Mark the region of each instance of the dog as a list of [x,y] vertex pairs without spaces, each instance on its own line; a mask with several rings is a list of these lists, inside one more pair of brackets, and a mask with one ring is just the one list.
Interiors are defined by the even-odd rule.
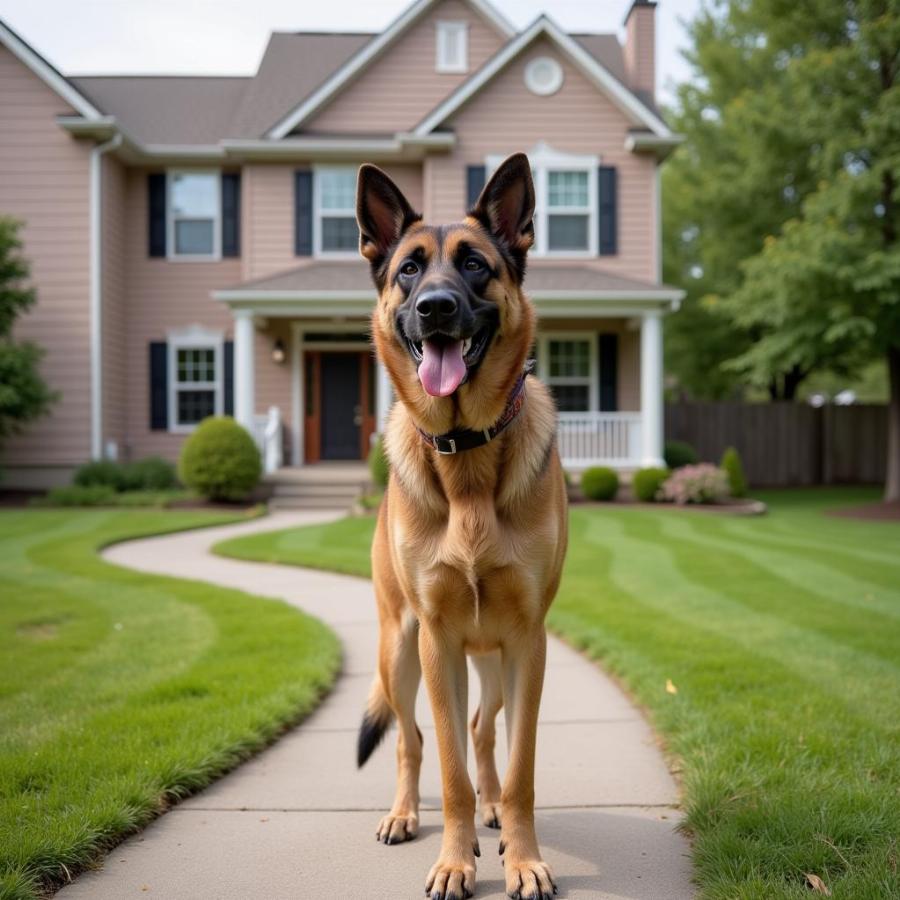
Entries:
[[[557,889],[549,868],[541,857],[534,826],[534,777],[536,733],[546,656],[545,616],[557,590],[567,544],[567,496],[556,441],[556,409],[549,389],[528,373],[527,361],[534,341],[535,311],[522,290],[527,253],[533,242],[534,186],[527,156],[516,153],[496,170],[461,224],[426,226],[391,179],[375,165],[362,165],[358,174],[357,207],[361,254],[369,263],[379,298],[370,323],[376,352],[391,380],[396,397],[383,438],[391,472],[372,545],[372,569],[380,623],[378,668],[359,734],[358,764],[363,765],[395,719],[398,726],[398,782],[393,806],[377,827],[376,837],[388,846],[411,839],[417,834],[422,737],[414,719],[415,698],[423,672],[434,717],[441,766],[444,827],[440,855],[427,876],[424,890],[434,900],[458,900],[473,896],[479,847],[475,827],[476,796],[467,771],[467,656],[471,657],[481,683],[480,704],[470,724],[477,766],[477,786],[483,823],[500,831],[507,895],[524,900],[548,900]],[[495,717],[504,706],[509,750],[507,771],[501,788],[494,757]]]

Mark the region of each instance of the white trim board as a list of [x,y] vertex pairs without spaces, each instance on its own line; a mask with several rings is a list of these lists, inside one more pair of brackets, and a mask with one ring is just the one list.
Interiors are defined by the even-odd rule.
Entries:
[[423,136],[431,132],[455,112],[515,57],[540,36],[546,36],[600,89],[635,123],[644,126],[660,138],[669,138],[673,136],[667,125],[572,38],[564,32],[546,15],[541,15],[532,25],[504,47],[442,103],[418,126],[414,129],[413,134]]
[[60,73],[31,47],[15,32],[0,19],[0,41],[4,46],[49,87],[85,118],[93,120],[104,118],[101,112]]
[[[384,31],[367,43],[313,93],[273,126],[266,134],[266,138],[277,139],[283,138],[310,117],[339,92],[341,88],[373,61],[435,4],[440,0],[416,0],[389,25]],[[515,34],[515,28],[486,0],[464,0],[490,22],[508,39]]]

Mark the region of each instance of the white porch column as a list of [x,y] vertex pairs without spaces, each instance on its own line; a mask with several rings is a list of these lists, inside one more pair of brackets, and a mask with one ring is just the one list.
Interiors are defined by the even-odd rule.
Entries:
[[662,314],[657,309],[643,312],[641,323],[640,389],[641,405],[642,461],[642,466],[663,466],[663,361]]
[[255,338],[253,316],[251,310],[235,310],[234,348],[234,403],[235,419],[253,435],[255,390],[254,379],[254,342]]
[[387,417],[392,401],[392,387],[385,367],[381,361],[376,362],[377,381],[376,386],[376,429],[379,434],[383,434],[387,421]]

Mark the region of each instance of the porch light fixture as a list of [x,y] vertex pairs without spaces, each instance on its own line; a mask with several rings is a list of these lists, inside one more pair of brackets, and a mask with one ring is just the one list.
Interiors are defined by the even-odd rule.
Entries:
[[273,344],[272,357],[273,362],[279,365],[283,364],[286,358],[285,345],[281,338],[277,338]]

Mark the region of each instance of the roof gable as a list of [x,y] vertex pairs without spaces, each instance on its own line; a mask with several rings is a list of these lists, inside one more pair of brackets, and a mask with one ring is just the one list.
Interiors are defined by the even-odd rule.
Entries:
[[[312,116],[393,44],[404,33],[441,0],[416,0],[386,29],[366,44],[312,93],[268,131],[266,137],[276,139],[283,138]],[[505,37],[510,38],[515,32],[512,27],[487,0],[464,0],[489,21]]]
[[548,16],[542,15],[528,28],[509,42],[490,60],[429,114],[412,132],[420,138],[432,133],[513,60],[541,36],[548,38],[572,61],[591,82],[608,96],[636,126],[647,129],[662,138],[674,138],[673,134],[662,119],[621,82],[578,41],[563,32]]
[[88,119],[99,119],[103,114],[63,75],[4,22],[0,19],[0,42],[29,69],[78,113]]

